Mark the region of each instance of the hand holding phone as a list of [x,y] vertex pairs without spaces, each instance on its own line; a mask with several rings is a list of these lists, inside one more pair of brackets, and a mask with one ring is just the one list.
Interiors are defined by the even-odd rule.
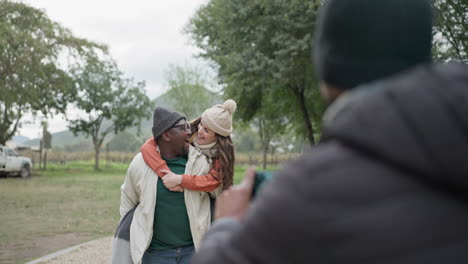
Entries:
[[273,176],[272,172],[266,171],[257,171],[255,176],[253,188],[252,193],[252,199],[255,198],[260,191],[262,187],[263,187],[265,183],[271,180]]
[[255,178],[255,168],[249,168],[245,174],[243,179],[240,184],[231,186],[227,190],[223,191],[216,201],[215,208],[215,219],[226,218],[234,218],[240,220],[243,218],[249,206]]

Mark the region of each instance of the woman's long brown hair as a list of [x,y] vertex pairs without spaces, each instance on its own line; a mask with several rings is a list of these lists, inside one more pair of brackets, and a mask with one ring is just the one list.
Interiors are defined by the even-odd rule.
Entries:
[[[220,168],[218,177],[222,180],[223,190],[227,189],[229,187],[233,184],[234,172],[235,152],[234,145],[230,136],[225,137],[218,134],[216,134],[217,139],[217,143],[214,148],[217,148],[217,154],[213,158],[219,161]],[[195,140],[198,130],[198,126],[201,121],[201,117],[190,122],[192,134],[191,141]],[[211,165],[214,166],[214,163]]]
[[220,176],[222,180],[223,186],[223,191],[229,187],[233,184],[235,155],[234,146],[230,136],[225,137],[217,134],[217,158],[220,164]]

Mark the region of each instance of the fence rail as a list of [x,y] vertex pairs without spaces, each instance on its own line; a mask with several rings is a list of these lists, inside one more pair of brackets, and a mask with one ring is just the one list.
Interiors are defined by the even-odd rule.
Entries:
[[[69,152],[48,150],[47,155],[47,163],[62,164],[66,164],[72,161],[87,161],[94,160],[94,152]],[[112,151],[108,152],[102,151],[100,154],[100,162],[103,166],[107,162],[114,163],[112,162],[125,163],[130,163],[133,158],[137,153],[129,152],[120,152]],[[263,164],[263,155],[260,153],[236,153],[236,165],[250,165],[259,166]],[[298,153],[280,153],[282,154],[267,155],[267,166],[277,166],[289,160],[296,158],[301,155]],[[28,150],[24,151],[19,151],[21,155],[31,158],[33,162],[33,167],[38,168],[40,159],[39,153]]]

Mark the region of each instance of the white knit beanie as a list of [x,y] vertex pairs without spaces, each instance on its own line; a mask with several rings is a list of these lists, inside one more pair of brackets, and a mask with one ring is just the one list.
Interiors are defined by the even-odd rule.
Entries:
[[203,124],[216,133],[220,135],[225,137],[230,135],[233,131],[232,124],[232,116],[235,111],[237,106],[235,100],[229,99],[223,103],[225,104],[218,104],[204,111],[202,115],[202,120]]

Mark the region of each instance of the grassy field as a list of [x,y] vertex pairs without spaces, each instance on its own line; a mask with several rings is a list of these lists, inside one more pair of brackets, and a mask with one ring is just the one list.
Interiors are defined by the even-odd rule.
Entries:
[[[34,172],[33,176],[27,179],[9,177],[0,179],[0,263],[19,263],[45,255],[54,251],[97,238],[113,234],[119,217],[120,185],[123,181],[128,164],[113,163],[110,168],[106,168],[96,173],[92,168],[92,162],[73,162],[66,165],[49,165],[47,171]],[[235,167],[235,182],[238,183],[244,174],[246,167]]]

